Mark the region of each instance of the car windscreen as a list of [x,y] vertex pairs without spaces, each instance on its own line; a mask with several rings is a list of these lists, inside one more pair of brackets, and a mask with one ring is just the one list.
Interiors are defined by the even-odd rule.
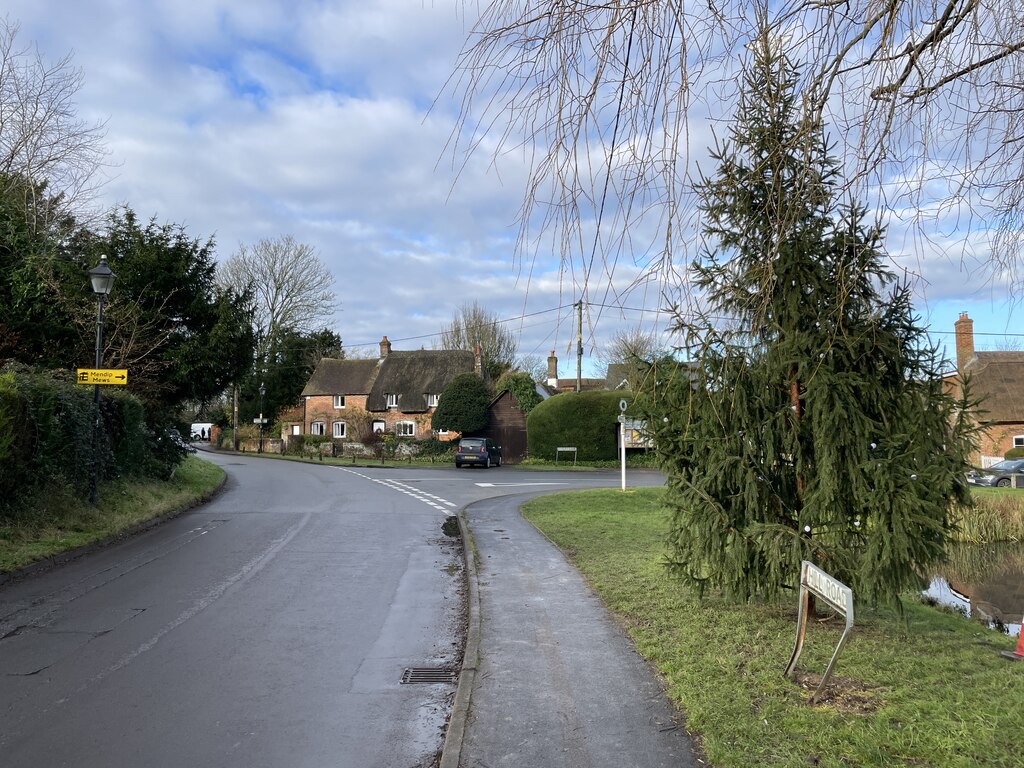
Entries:
[[464,439],[460,441],[460,448],[480,448],[483,444],[483,440],[478,440]]

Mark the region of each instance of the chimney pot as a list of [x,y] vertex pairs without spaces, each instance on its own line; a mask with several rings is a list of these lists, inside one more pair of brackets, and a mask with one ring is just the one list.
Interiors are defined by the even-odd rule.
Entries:
[[384,335],[379,345],[380,347],[380,359],[386,358],[391,351],[391,344],[386,335]]

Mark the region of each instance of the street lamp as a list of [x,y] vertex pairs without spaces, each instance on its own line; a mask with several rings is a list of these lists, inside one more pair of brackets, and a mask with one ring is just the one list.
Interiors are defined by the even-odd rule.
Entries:
[[258,453],[262,454],[264,451],[264,416],[263,412],[265,391],[266,391],[265,383],[261,382],[259,389],[260,397],[259,430],[259,442]]
[[[116,276],[108,266],[106,255],[101,255],[99,265],[89,270],[88,273],[92,288],[97,297],[98,305],[95,356],[95,368],[100,369],[102,365],[102,354],[104,311],[104,304],[106,296],[110,293]],[[92,472],[90,488],[90,503],[95,504],[97,500],[98,468],[98,435],[101,416],[99,406],[99,384],[95,384],[94,389],[94,418],[93,441]]]

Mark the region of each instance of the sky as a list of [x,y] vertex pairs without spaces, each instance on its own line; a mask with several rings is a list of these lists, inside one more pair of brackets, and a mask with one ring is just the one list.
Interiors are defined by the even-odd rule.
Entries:
[[[519,342],[519,353],[541,361],[555,350],[561,377],[575,376],[575,284],[557,258],[516,259],[517,220],[528,174],[520,156],[510,153],[494,159],[485,146],[461,166],[448,147],[460,104],[444,92],[473,21],[475,4],[454,0],[57,0],[7,0],[7,22],[20,25],[19,43],[34,43],[50,61],[70,53],[84,80],[77,98],[79,114],[88,121],[105,121],[110,164],[97,202],[104,207],[127,203],[142,218],[183,225],[191,237],[216,240],[218,260],[226,260],[240,245],[289,234],[313,246],[333,275],[339,307],[332,324],[351,351],[375,352],[384,334],[398,350],[433,346],[459,306],[475,300],[503,320]],[[887,244],[896,264],[915,272],[915,307],[936,342],[952,347],[953,324],[962,311],[973,317],[978,349],[994,349],[1024,343],[1024,315],[1002,286],[981,272],[985,248],[957,249],[963,234],[941,229],[915,236],[897,222]],[[611,284],[593,283],[584,325],[584,376],[603,376],[603,351],[614,333],[633,326],[660,333],[669,326],[668,296],[656,279],[646,279],[638,262],[618,267]]]

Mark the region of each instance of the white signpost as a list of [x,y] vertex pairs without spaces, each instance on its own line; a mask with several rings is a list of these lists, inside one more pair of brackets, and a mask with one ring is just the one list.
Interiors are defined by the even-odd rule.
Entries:
[[619,404],[621,413],[618,419],[620,426],[620,443],[621,465],[621,490],[625,492],[626,486],[626,419],[625,414],[628,404],[625,399],[621,399]]
[[816,703],[819,696],[825,688],[831,676],[838,656],[852,630],[854,621],[853,594],[850,588],[808,561],[803,561],[801,569],[797,635],[792,655],[784,674],[788,678],[794,670],[804,644],[808,615],[809,594],[813,593],[824,601],[832,608],[845,617],[846,624],[843,632],[818,686],[811,698],[811,703]]

